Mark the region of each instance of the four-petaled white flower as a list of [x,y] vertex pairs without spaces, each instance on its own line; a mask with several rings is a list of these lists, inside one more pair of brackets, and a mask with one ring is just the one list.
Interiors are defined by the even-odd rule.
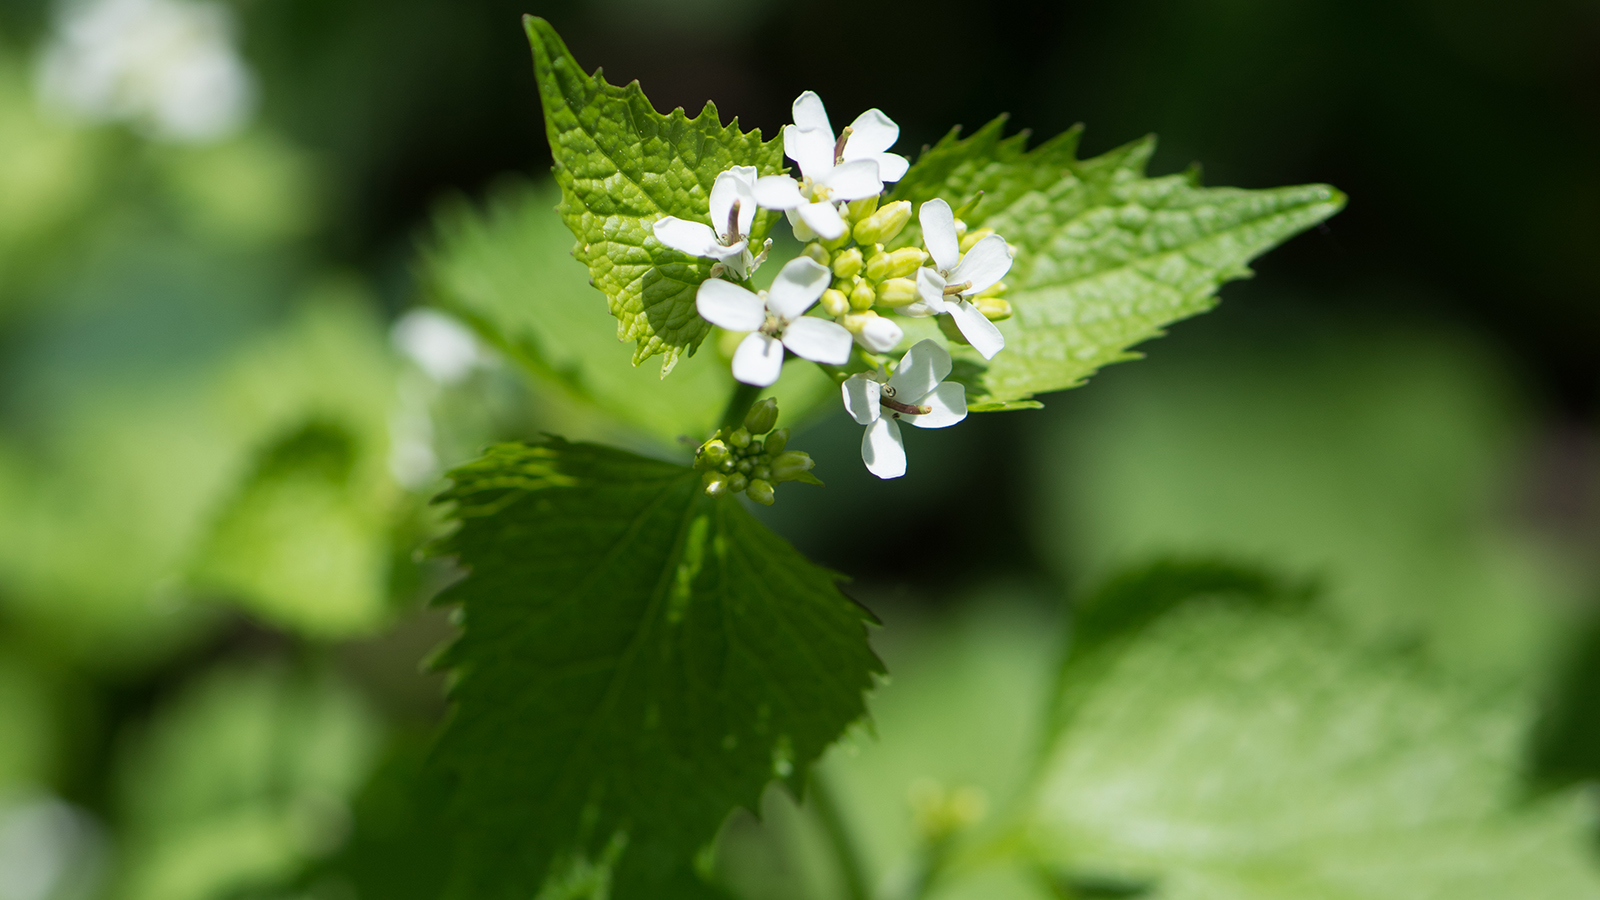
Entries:
[[716,177],[709,199],[709,216],[712,226],[667,215],[654,224],[654,234],[659,241],[669,247],[692,256],[717,259],[743,281],[766,258],[766,250],[756,257],[749,246],[749,231],[758,205],[753,191],[758,171],[754,166],[735,166],[724,171]]
[[953,368],[949,354],[935,341],[923,340],[912,347],[885,383],[867,374],[853,375],[842,384],[844,405],[855,421],[866,426],[861,449],[863,460],[869,471],[881,479],[899,478],[906,472],[906,460],[901,432],[897,423],[901,421],[923,428],[944,428],[962,421],[967,415],[964,387],[958,383],[944,382]]
[[899,127],[877,108],[863,113],[837,139],[819,95],[808,90],[793,102],[794,123],[783,128],[785,155],[796,162],[802,176],[799,180],[783,175],[764,176],[756,184],[756,195],[761,206],[786,212],[799,240],[809,240],[816,236],[831,240],[842,236],[848,228],[835,203],[872,197],[883,190],[883,181],[896,181],[903,177],[910,163],[903,157],[886,151],[898,139]]
[[739,382],[765,387],[777,381],[781,370],[785,346],[798,357],[820,363],[840,366],[848,361],[852,350],[852,334],[834,321],[803,315],[817,302],[832,280],[832,271],[803,255],[783,266],[770,289],[757,294],[725,280],[713,278],[701,283],[696,296],[697,311],[705,320],[731,331],[750,332],[737,347],[732,360],[732,373]]
[[919,211],[924,243],[935,266],[918,269],[917,277],[919,301],[901,309],[907,315],[950,314],[966,340],[988,360],[1004,347],[1004,335],[967,299],[995,285],[1010,269],[1012,261],[1011,251],[1003,238],[995,234],[984,237],[962,255],[951,206],[941,198],[924,202]]

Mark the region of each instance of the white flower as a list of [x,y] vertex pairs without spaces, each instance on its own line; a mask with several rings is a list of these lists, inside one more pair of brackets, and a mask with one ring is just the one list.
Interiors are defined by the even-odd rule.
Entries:
[[907,469],[902,435],[897,424],[901,421],[923,428],[944,428],[962,421],[967,415],[964,386],[943,381],[953,369],[950,355],[936,341],[924,340],[909,349],[886,384],[867,374],[853,375],[842,384],[844,406],[857,423],[867,426],[861,448],[864,463],[871,473],[882,479],[901,477]]
[[717,259],[744,281],[766,258],[766,249],[758,256],[753,256],[747,240],[757,205],[754,193],[757,171],[754,166],[735,166],[724,171],[716,177],[709,199],[709,219],[712,225],[666,216],[654,224],[654,234],[659,241],[669,247],[692,256]]
[[808,240],[815,236],[832,240],[845,234],[846,225],[835,204],[840,201],[860,200],[883,192],[883,181],[898,181],[910,166],[904,157],[885,151],[898,139],[899,127],[877,108],[860,115],[841,138],[836,139],[823,104],[816,92],[806,91],[793,104],[794,124],[784,127],[785,155],[797,163],[802,179],[779,175],[762,177],[756,184],[756,195],[761,207],[786,211],[799,239]]
[[798,257],[783,266],[769,291],[757,294],[725,280],[712,278],[702,283],[697,293],[696,303],[699,314],[706,320],[730,331],[750,332],[737,347],[732,360],[733,377],[746,384],[766,386],[778,381],[785,347],[799,357],[819,363],[841,365],[849,360],[853,337],[843,326],[828,320],[804,315],[818,300],[832,279],[831,271],[808,257]]
[[39,93],[46,106],[93,121],[130,121],[161,139],[197,142],[221,139],[245,124],[254,103],[254,79],[234,45],[230,9],[216,3],[187,0],[93,0],[66,5],[39,65]]
[[952,209],[942,198],[924,202],[918,213],[925,245],[935,267],[918,269],[917,283],[920,300],[900,310],[908,315],[950,314],[964,337],[987,360],[1004,348],[1004,335],[967,299],[996,284],[1010,269],[1012,262],[1011,251],[1003,238],[994,234],[984,237],[965,254],[961,254]]

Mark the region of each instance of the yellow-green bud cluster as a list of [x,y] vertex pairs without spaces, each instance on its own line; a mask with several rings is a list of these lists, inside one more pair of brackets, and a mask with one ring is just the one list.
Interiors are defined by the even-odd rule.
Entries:
[[706,494],[715,497],[745,492],[753,501],[770,506],[775,502],[775,486],[786,481],[799,481],[821,485],[820,481],[809,474],[815,463],[805,452],[787,450],[788,429],[773,429],[779,415],[775,399],[767,398],[753,405],[741,427],[721,429],[697,449],[694,467],[701,472]]
[[[851,226],[846,235],[834,241],[809,243],[802,253],[831,270],[834,279],[819,301],[823,311],[857,335],[878,316],[877,308],[893,311],[918,301],[916,271],[928,262],[928,254],[918,247],[885,248],[899,236],[910,221],[914,211],[911,202],[897,201],[880,206],[878,196],[846,204],[846,218]],[[1004,282],[995,284],[970,300],[989,320],[996,321],[1011,317],[1011,305],[1000,296],[1006,289]],[[986,228],[969,231],[959,218],[956,225],[963,254],[994,230]],[[955,340],[966,343],[953,323],[943,330]]]

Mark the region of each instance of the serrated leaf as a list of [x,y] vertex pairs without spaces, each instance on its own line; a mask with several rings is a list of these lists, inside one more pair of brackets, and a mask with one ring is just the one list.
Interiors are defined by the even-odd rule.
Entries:
[[[708,223],[708,195],[717,175],[731,166],[755,166],[763,176],[783,171],[780,141],[762,142],[759,130],[741,132],[736,119],[725,127],[711,102],[693,119],[680,108],[664,116],[655,110],[636,81],[620,88],[606,83],[599,73],[585,75],[552,27],[541,18],[525,16],[554,164],[553,170],[564,195],[559,210],[578,241],[573,254],[589,268],[593,282],[606,296],[611,313],[618,319],[618,338],[635,341],[634,364],[661,353],[664,376],[685,352],[692,355],[711,328],[695,311],[695,290],[709,275],[711,262],[670,250],[654,239],[652,225],[665,215]],[[775,215],[762,210],[752,227],[752,243],[764,238]]]
[[[1151,136],[1089,160],[1076,158],[1079,129],[1070,130],[1031,150],[1025,150],[1026,132],[1003,139],[1003,116],[962,141],[954,130],[920,157],[889,198],[920,203],[941,196],[958,209],[983,195],[964,218],[970,227],[992,227],[1016,248],[1014,265],[1005,280],[1015,315],[999,324],[1007,347],[986,365],[971,403],[983,406],[1076,386],[1102,366],[1135,357],[1129,348],[1161,333],[1165,325],[1210,309],[1221,284],[1248,275],[1247,262],[1291,236],[1335,214],[1344,204],[1343,194],[1324,184],[1261,190],[1201,187],[1194,172],[1150,179],[1144,173],[1156,143]],[[895,243],[912,244],[921,238],[914,222]],[[959,356],[983,364],[972,350],[956,350]]]
[[812,565],[730,499],[706,498],[696,471],[611,449],[553,439],[537,445],[501,445],[454,473],[455,484],[441,499],[454,503],[460,527],[445,546],[471,573],[440,599],[461,606],[464,631],[440,660],[455,672],[453,717],[437,757],[458,783],[453,807],[462,824],[451,897],[526,899],[548,884],[590,873],[621,852],[609,882],[617,898],[670,896],[694,883],[689,861],[734,806],[754,807],[764,785],[778,777],[798,787],[808,764],[864,711],[862,695],[882,668],[865,641],[869,614],[838,591],[835,575]]
[[1600,873],[1590,851],[1589,812],[1581,795],[1570,791],[1527,803],[1517,802],[1530,706],[1527,695],[1454,680],[1410,656],[1365,649],[1311,606],[1270,603],[1272,591],[1238,579],[1175,585],[1173,579],[1155,578],[1117,594],[1141,609],[1104,633],[1122,639],[1090,641],[1096,663],[1069,669],[1068,713],[1049,759],[1027,831],[1037,855],[1065,877],[1141,888],[1164,900],[1228,897],[1237,900],[1415,900],[1419,898],[1600,897]]

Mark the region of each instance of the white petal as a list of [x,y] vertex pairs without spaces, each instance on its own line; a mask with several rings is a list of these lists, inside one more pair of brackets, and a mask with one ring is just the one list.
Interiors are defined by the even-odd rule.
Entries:
[[827,288],[832,278],[831,270],[807,256],[799,256],[789,262],[780,270],[768,292],[766,303],[767,308],[784,320],[797,319],[813,306]]
[[937,268],[947,273],[956,267],[960,259],[959,242],[956,234],[953,213],[948,203],[941,198],[924,202],[919,211],[919,221],[922,227],[924,243]]
[[710,253],[704,255],[729,263],[732,267],[731,261],[741,259],[748,249],[748,242],[742,240],[727,246],[715,245]]
[[822,238],[828,240],[837,239],[846,233],[846,223],[831,202],[810,203],[800,207],[798,212],[804,224]]
[[914,345],[905,355],[887,383],[893,390],[893,398],[906,404],[914,404],[921,398],[932,392],[936,386],[948,376],[952,368],[952,361],[947,351],[936,341],[927,338]]
[[935,312],[943,312],[945,304],[944,295],[946,280],[930,267],[922,267],[917,270],[917,289],[922,302],[926,304]]
[[951,275],[949,281],[958,284],[971,281],[971,286],[963,290],[961,294],[970,296],[986,289],[998,282],[1011,268],[1012,258],[1004,238],[993,234],[983,238],[967,252]]
[[830,145],[836,140],[829,118],[819,95],[812,91],[805,91],[792,104],[793,123],[800,128],[818,130],[827,135]]
[[754,195],[758,204],[764,208],[778,210],[790,210],[795,209],[807,202],[801,194],[798,181],[788,176],[782,175],[770,175],[762,177],[755,182]]
[[731,208],[736,200],[739,204],[739,212],[736,226],[738,234],[746,238],[757,206],[752,184],[739,169],[743,168],[755,172],[754,167],[735,167],[720,173],[714,183],[709,200],[709,212],[713,229],[720,235],[726,238],[729,234],[728,226]]
[[817,179],[818,183],[832,189],[831,199],[850,201],[857,200],[876,195],[883,191],[883,184],[878,174],[877,164],[872,158],[845,162],[833,168]]
[[717,241],[717,236],[708,225],[667,216],[657,221],[653,228],[656,239],[668,247],[692,256],[703,257],[711,257],[720,247]]
[[903,338],[903,330],[891,320],[882,315],[868,320],[862,331],[856,335],[856,340],[869,350],[878,353],[884,353],[893,350]]
[[949,310],[962,334],[973,347],[986,359],[990,359],[1004,347],[1004,337],[994,323],[989,320],[969,301],[962,299],[949,304]]
[[841,386],[844,405],[847,411],[858,424],[867,425],[877,420],[881,414],[880,398],[882,384],[863,374],[856,374],[845,380]]
[[830,365],[842,365],[849,361],[853,344],[853,338],[849,331],[835,322],[817,317],[802,316],[790,322],[784,331],[782,338],[784,345],[797,356],[815,362]]
[[720,278],[711,278],[701,283],[696,295],[696,308],[702,318],[713,324],[731,331],[745,332],[759,329],[765,320],[765,305],[757,295],[746,289]]
[[809,227],[800,215],[800,210],[806,207],[801,207],[785,211],[786,216],[791,226],[795,239],[803,243],[808,243],[819,238],[819,235]]
[[755,386],[769,386],[777,381],[781,372],[784,356],[783,345],[779,340],[760,332],[753,332],[744,338],[735,351],[732,361],[732,373],[738,381]]
[[896,182],[903,178],[909,169],[910,163],[904,156],[892,153],[877,153],[869,157],[878,163],[880,179],[885,182]]
[[898,140],[900,130],[898,125],[878,109],[874,108],[864,112],[854,120],[850,127],[851,133],[844,150],[845,160],[868,158],[887,150]]
[[815,180],[826,174],[834,165],[834,139],[830,133],[815,129],[802,129],[792,124],[784,128],[785,155],[796,162],[804,175]]
[[895,312],[903,316],[914,318],[924,318],[939,314],[925,302],[919,300],[913,303],[897,308]]
[[939,428],[948,427],[962,421],[967,415],[964,385],[951,382],[946,382],[940,384],[933,392],[917,401],[915,405],[931,407],[931,412],[924,415],[902,415],[901,420],[909,424],[922,428]]
[[901,433],[893,418],[883,417],[867,426],[862,443],[862,458],[870,473],[882,479],[891,479],[903,476],[906,470],[906,460]]

